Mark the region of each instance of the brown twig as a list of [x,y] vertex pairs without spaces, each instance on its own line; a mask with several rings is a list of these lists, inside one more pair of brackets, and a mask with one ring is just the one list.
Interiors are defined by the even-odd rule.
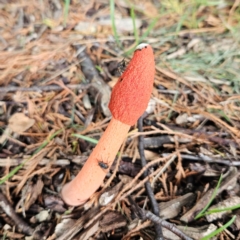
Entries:
[[148,219],[149,220],[156,224],[158,224],[166,228],[175,234],[182,239],[187,240],[192,240],[192,238],[191,238],[186,235],[175,226],[177,225],[168,222],[160,218],[149,211],[145,211],[138,206],[133,200],[130,196],[128,197],[130,204],[131,202],[131,207],[136,215],[141,219],[144,220]]
[[12,207],[3,194],[3,193],[0,192],[0,205],[2,209],[14,222],[16,226],[19,231],[30,236],[33,235],[34,231],[34,229],[32,228],[17,215]]
[[[0,88],[0,92],[13,92],[20,91],[24,92],[37,91],[35,92],[44,91],[56,91],[61,90],[64,88],[58,85],[47,85],[45,86],[40,86],[24,87],[10,86],[2,87]],[[90,87],[90,84],[70,84],[65,86],[68,87],[66,88],[78,90],[81,89],[86,89]]]
[[[156,216],[159,216],[159,207],[154,195],[153,190],[149,181],[148,180],[145,184],[145,188],[147,192],[150,202],[152,206],[153,211]],[[141,134],[138,138],[139,142],[138,143],[138,148],[141,160],[141,164],[143,168],[144,167],[148,164],[147,163],[144,152],[144,144],[143,142],[144,138]],[[163,240],[164,239],[162,231],[161,225],[155,223],[154,225],[156,233],[156,237],[155,239]],[[139,132],[143,132],[143,117],[141,116],[138,121],[138,130]],[[145,171],[143,174],[144,178],[148,176],[148,171]]]
[[[220,145],[225,146],[232,145],[237,148],[239,148],[239,146],[238,142],[234,139],[230,139],[225,137],[230,135],[226,132],[208,132],[203,130],[191,129],[187,129],[173,125],[169,125],[165,124],[165,126],[169,128],[173,131],[181,132],[183,134],[187,134],[196,138],[201,139],[205,139]],[[165,135],[161,136],[145,138],[144,140],[144,144],[145,148],[147,147],[156,148],[161,146],[164,144],[173,142],[170,137],[171,136]],[[156,122],[148,120],[148,124],[146,125],[150,125],[162,130],[162,129]]]
[[[212,157],[201,155],[203,156],[195,156],[186,154],[182,154],[180,155],[183,160],[198,161],[202,161],[210,163],[216,163],[223,164],[229,166],[240,166],[240,162],[238,161],[233,161],[230,159],[220,159],[210,158]],[[161,154],[165,157],[171,155],[168,153],[163,153],[165,154]]]

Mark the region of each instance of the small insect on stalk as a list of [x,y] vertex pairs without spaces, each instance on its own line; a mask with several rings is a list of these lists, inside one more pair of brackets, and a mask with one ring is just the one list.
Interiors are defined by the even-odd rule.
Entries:
[[127,64],[124,58],[122,61],[118,63],[117,69],[120,74],[121,76],[122,74],[125,70],[127,66]]
[[101,168],[105,170],[109,168],[108,161],[107,163],[101,160],[98,160],[98,164]]

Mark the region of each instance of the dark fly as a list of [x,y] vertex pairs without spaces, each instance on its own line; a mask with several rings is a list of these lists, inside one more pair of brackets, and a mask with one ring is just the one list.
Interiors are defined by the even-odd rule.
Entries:
[[106,169],[110,168],[109,167],[108,163],[101,161],[98,160],[98,164],[101,168],[106,170]]
[[117,66],[118,71],[120,74],[121,76],[122,74],[125,70],[127,66],[127,64],[124,58],[122,61],[118,63],[118,68]]

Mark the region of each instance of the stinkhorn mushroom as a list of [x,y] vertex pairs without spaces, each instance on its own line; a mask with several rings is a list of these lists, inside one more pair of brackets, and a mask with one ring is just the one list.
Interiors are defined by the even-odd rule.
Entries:
[[134,125],[145,110],[150,99],[153,86],[155,71],[155,65],[153,51],[150,45],[143,43],[137,46],[132,59],[114,87],[112,93],[109,105],[109,108],[112,114],[112,118],[101,138],[81,170],[75,178],[64,186],[62,190],[62,197],[66,204],[73,206],[77,206],[82,204],[88,200],[91,196],[101,185],[106,175],[107,171],[111,166],[120,147],[126,137],[131,126]]

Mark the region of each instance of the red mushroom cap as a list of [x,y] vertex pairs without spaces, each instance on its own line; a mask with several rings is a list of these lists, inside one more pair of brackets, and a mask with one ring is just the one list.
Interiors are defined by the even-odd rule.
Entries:
[[143,43],[138,45],[134,53],[133,57],[124,72],[118,80],[112,91],[109,108],[114,118],[126,124],[130,125],[134,125],[138,119],[143,113],[147,107],[151,94],[153,86],[155,71],[155,65],[153,51],[150,45]]

